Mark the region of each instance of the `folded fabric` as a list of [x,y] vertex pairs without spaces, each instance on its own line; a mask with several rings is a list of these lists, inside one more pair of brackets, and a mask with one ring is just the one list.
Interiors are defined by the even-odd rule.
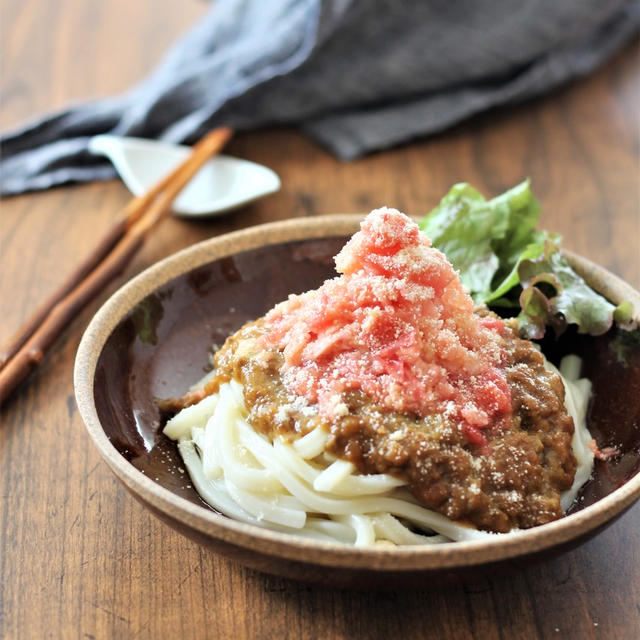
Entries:
[[612,55],[640,27],[640,4],[633,0],[546,0],[478,2],[474,0],[274,0],[218,0],[202,21],[173,46],[156,70],[138,86],[120,96],[76,106],[38,120],[2,137],[1,194],[11,194],[76,181],[104,180],[115,175],[110,163],[87,152],[89,137],[104,133],[155,138],[173,142],[192,142],[213,127],[222,123],[243,131],[275,124],[294,124],[339,157],[346,160],[441,130],[490,107],[522,101],[587,73]]

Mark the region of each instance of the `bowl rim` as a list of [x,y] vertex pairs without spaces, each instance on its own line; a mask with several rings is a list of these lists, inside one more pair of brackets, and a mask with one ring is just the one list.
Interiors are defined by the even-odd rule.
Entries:
[[[164,515],[214,539],[251,551],[290,561],[296,561],[326,567],[396,571],[407,571],[461,568],[510,559],[546,550],[577,538],[597,528],[624,510],[640,497],[640,472],[606,497],[577,512],[545,525],[489,539],[430,546],[426,545],[360,548],[339,543],[311,540],[235,521],[176,495],[139,471],[119,453],[102,428],[96,409],[94,395],[94,377],[98,361],[107,339],[125,314],[144,297],[186,272],[215,260],[247,250],[292,241],[346,235],[354,233],[365,214],[330,214],[311,218],[297,218],[258,225],[205,240],[164,258],[124,284],[102,305],[89,324],[80,342],[74,366],[74,384],[76,401],[90,438],[113,472],[135,495]],[[576,271],[617,304],[621,296],[631,300],[637,317],[640,309],[640,294],[633,287],[605,269],[582,257],[565,250],[565,255]]]

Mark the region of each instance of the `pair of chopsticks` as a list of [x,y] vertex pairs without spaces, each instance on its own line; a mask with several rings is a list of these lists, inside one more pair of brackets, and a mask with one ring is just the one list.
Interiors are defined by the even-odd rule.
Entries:
[[147,236],[168,213],[175,198],[208,159],[222,149],[234,132],[229,128],[221,127],[212,131],[195,145],[190,156],[146,193],[131,200],[112,227],[89,256],[83,261],[63,284],[42,304],[0,350],[0,405],[40,363],[49,349],[75,316],[112,280],[119,275],[143,244]]

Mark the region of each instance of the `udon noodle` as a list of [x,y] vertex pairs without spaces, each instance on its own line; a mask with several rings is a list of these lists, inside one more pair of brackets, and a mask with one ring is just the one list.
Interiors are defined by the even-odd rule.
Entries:
[[[402,480],[387,474],[360,474],[351,462],[336,458],[326,452],[327,432],[320,426],[296,440],[259,433],[247,422],[242,385],[234,380],[219,385],[219,391],[182,410],[167,422],[164,433],[178,443],[178,447],[192,481],[201,498],[217,511],[238,521],[311,538],[364,546],[378,544],[413,545],[484,539],[504,534],[485,532],[456,522],[420,504],[411,494]],[[575,500],[580,488],[588,479],[592,470],[594,454],[590,446],[592,439],[586,425],[586,413],[590,390],[589,380],[579,378],[580,360],[575,356],[566,356],[561,363],[560,372],[565,388],[565,406],[575,425],[572,447],[577,463],[573,486],[561,494],[561,506],[565,512]]]

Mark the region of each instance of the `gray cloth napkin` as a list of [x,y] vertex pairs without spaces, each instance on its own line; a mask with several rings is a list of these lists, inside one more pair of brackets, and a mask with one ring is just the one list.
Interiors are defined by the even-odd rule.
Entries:
[[7,195],[69,182],[113,178],[114,170],[106,160],[88,154],[87,146],[90,136],[107,133],[191,143],[215,126],[223,123],[242,131],[275,124],[295,124],[340,158],[346,160],[441,130],[490,107],[522,101],[587,73],[612,55],[640,27],[640,4],[635,0],[494,0],[490,3],[472,0],[218,0],[203,20],[173,46],[153,74],[124,95],[69,108],[38,120],[0,138],[2,153],[0,193]]

